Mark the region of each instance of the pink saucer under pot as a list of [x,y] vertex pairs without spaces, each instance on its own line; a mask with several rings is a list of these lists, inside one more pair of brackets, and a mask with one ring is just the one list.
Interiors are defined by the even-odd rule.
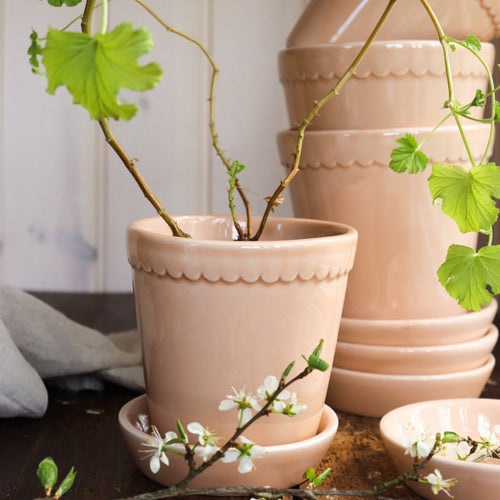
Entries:
[[418,375],[451,373],[474,369],[484,365],[495,346],[498,339],[498,328],[492,324],[487,333],[476,339],[463,342],[430,346],[394,346],[361,344],[338,341],[334,361],[334,367],[350,370],[356,370],[373,373],[403,375]]
[[[255,470],[243,475],[237,471],[237,463],[217,463],[206,470],[190,483],[190,487],[233,487],[242,485],[256,487],[269,486],[279,488],[293,487],[302,481],[302,476],[309,467],[317,467],[326,454],[338,428],[338,418],[333,410],[325,405],[322,414],[318,431],[315,437],[294,443],[265,447],[266,453],[263,458],[254,460]],[[138,451],[149,448],[142,446],[149,436],[149,417],[146,396],[142,395],[132,400],[123,406],[118,415],[119,423],[131,456],[143,474],[152,480],[166,486],[175,484],[184,478],[187,472],[187,466],[184,457],[171,453],[168,456],[171,465],[167,466],[162,464],[158,473],[154,474],[151,470],[145,453]],[[183,449],[181,445],[173,445],[178,447],[179,451]]]
[[470,312],[460,315],[436,318],[401,320],[374,320],[349,318],[343,317],[341,321],[338,341],[363,344],[394,346],[419,346],[446,345],[468,341],[482,337],[492,325],[498,305],[496,300],[492,300],[488,305],[478,312]]
[[[417,439],[424,435],[432,435],[438,432],[451,431],[478,439],[478,424],[488,424],[491,428],[500,422],[500,400],[488,399],[464,398],[426,401],[397,408],[383,416],[380,423],[380,432],[385,445],[399,472],[404,472],[411,467],[411,457],[406,452],[404,442],[408,439]],[[500,487],[500,470],[499,465],[456,460],[442,457],[434,457],[425,469],[424,474],[439,470],[444,479],[456,478],[457,482],[450,492],[456,500],[493,500],[497,498]],[[443,493],[438,496],[434,495],[429,486],[409,481],[409,487],[428,500],[450,498]]]
[[394,375],[371,373],[337,368],[333,366],[326,403],[336,410],[363,416],[380,417],[391,410],[400,406],[430,399],[459,398],[478,398],[495,366],[495,356],[490,355],[485,364],[476,369],[446,374],[428,375]]

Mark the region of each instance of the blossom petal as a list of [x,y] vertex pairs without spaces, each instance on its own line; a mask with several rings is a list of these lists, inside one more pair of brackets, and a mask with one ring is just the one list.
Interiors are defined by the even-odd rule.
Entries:
[[227,450],[221,459],[222,462],[226,463],[230,463],[236,461],[239,457],[240,453],[237,449],[231,448]]
[[251,457],[247,455],[245,455],[241,457],[238,467],[238,471],[243,474],[246,473],[250,472],[254,467]]
[[225,399],[227,400],[223,400],[219,405],[219,408],[217,408],[221,411],[224,411],[236,408],[238,405],[236,402],[230,399]]

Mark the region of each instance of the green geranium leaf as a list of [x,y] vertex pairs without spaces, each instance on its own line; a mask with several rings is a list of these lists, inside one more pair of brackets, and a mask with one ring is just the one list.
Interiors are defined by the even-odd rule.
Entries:
[[29,60],[33,73],[38,74],[43,74],[40,70],[40,65],[39,58],[42,54],[42,48],[40,44],[38,35],[36,31],[32,29],[30,36],[30,45],[27,52],[30,57]]
[[481,49],[481,43],[479,39],[476,36],[472,35],[468,35],[464,42],[463,43],[464,45],[472,50],[479,52]]
[[48,81],[47,93],[53,94],[60,85],[66,86],[73,97],[73,102],[82,105],[89,111],[91,118],[98,120],[108,118],[129,120],[137,113],[137,107],[132,104],[122,104],[116,96],[123,87],[135,91],[143,91],[155,87],[161,78],[162,71],[157,63],[150,63],[144,66],[139,66],[137,59],[151,49],[153,44],[150,33],[145,29],[139,29],[134,31],[130,23],[123,23],[110,32],[92,37],[84,33],[66,32],[50,29],[47,38],[42,61],[45,67]]
[[50,5],[52,6],[59,7],[63,5],[70,7],[78,5],[83,0],[47,0]]
[[484,93],[480,89],[476,89],[476,93],[474,98],[471,103],[471,106],[484,108],[484,107],[486,103],[486,97]]
[[434,164],[433,172],[429,179],[429,187],[434,200],[442,199],[442,210],[456,221],[461,232],[478,231],[487,233],[495,222],[499,212],[492,197],[500,197],[500,167],[492,163],[476,166],[467,171],[463,167],[441,164]]
[[410,173],[416,173],[425,170],[426,167],[429,161],[426,155],[418,149],[418,143],[414,136],[407,134],[403,137],[396,140],[399,146],[392,151],[389,167],[396,172],[401,173],[407,171]]
[[445,261],[438,270],[438,278],[450,295],[458,301],[459,305],[466,309],[477,311],[483,306],[489,303],[493,295],[500,292],[500,245],[482,247],[479,251],[460,245],[451,245]]
[[497,123],[498,122],[500,121],[500,103],[499,101],[495,101],[495,107],[494,114],[495,112],[494,119]]

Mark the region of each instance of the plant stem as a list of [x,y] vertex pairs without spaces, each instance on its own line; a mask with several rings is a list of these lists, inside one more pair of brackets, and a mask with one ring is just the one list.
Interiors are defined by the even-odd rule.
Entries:
[[468,156],[472,166],[475,166],[475,161],[469,145],[458,114],[456,113],[455,106],[453,83],[449,53],[449,46],[447,38],[435,14],[427,0],[420,0],[423,6],[430,18],[435,28],[441,45],[443,50],[447,83],[448,85],[449,97],[448,102],[460,134]]
[[109,126],[108,120],[104,119],[99,121],[103,133],[107,142],[116,153],[139,186],[145,197],[153,206],[157,212],[165,221],[171,229],[173,236],[189,238],[189,235],[180,228],[174,218],[171,217],[158,199],[149,188],[135,165],[134,160],[130,159],[129,157],[114,137]]
[[[157,13],[141,0],[134,0],[142,7],[168,31],[177,35],[187,40],[197,46],[206,58],[212,69],[209,98],[209,127],[212,139],[212,145],[218,156],[224,165],[228,173],[232,169],[230,159],[226,156],[220,145],[215,123],[215,92],[219,71],[216,63],[209,51],[199,40],[175,28],[164,21]],[[244,191],[241,187],[236,177],[234,186],[238,192],[243,202],[245,208],[247,224],[246,231],[244,232],[233,211],[232,213],[233,222],[238,234],[239,239],[248,239],[249,234],[251,234],[251,205]]]
[[325,96],[315,102],[311,110],[299,126],[297,130],[297,140],[294,155],[294,162],[290,171],[286,177],[280,181],[279,186],[270,197],[260,223],[259,228],[251,240],[258,240],[261,236],[269,216],[281,194],[299,171],[300,160],[302,152],[302,146],[304,139],[306,129],[310,123],[320,110],[333,96],[338,94],[343,85],[347,82],[354,73],[385,21],[397,0],[389,0],[388,4],[382,15],[365,43],[359,53],[344,74]]
[[[163,218],[170,228],[172,232],[173,236],[182,237],[189,237],[189,235],[181,230],[174,219],[170,216],[161,203],[149,188],[145,181],[135,166],[134,162],[125,152],[112,133],[107,119],[101,119],[99,123],[103,132],[107,142],[117,154],[127,169],[131,174],[145,196],[154,207],[159,215]],[[82,32],[90,35],[91,24],[92,16],[96,0],[86,0],[84,12],[82,19],[81,26]],[[103,18],[107,18],[107,13],[103,12]],[[103,3],[103,9],[106,2],[106,0]]]
[[245,424],[237,428],[233,434],[219,450],[208,460],[195,469],[191,468],[185,478],[176,484],[175,488],[182,492],[192,479],[200,474],[205,470],[211,466],[217,461],[222,458],[228,449],[234,446],[238,438],[252,425],[259,419],[264,416],[269,414],[269,409],[281,392],[294,383],[310,374],[312,370],[308,365],[304,370],[294,377],[289,381],[285,383],[280,383],[280,385],[271,398],[269,398],[264,406]]
[[108,21],[108,0],[103,0],[102,3],[101,26],[100,24],[99,34],[103,34],[106,33],[107,29]]

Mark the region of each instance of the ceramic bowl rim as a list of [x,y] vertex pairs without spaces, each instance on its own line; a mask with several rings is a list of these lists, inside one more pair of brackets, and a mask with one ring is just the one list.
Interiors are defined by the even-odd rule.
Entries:
[[[479,401],[484,401],[495,406],[500,410],[500,400],[491,398],[455,398],[451,399],[438,399],[413,403],[396,408],[388,412],[381,418],[379,426],[380,432],[383,437],[404,454],[404,448],[403,444],[393,438],[391,433],[389,432],[392,427],[388,425],[389,419],[400,413],[420,406],[457,405],[473,404]],[[467,469],[476,467],[480,467],[480,470],[498,473],[500,470],[498,465],[485,463],[477,463],[458,460],[453,460],[438,456],[434,456],[430,463],[438,468],[438,464],[444,464],[462,469]]]
[[[439,40],[419,39],[395,40],[379,40],[374,40],[370,46],[370,53],[380,50],[400,50],[408,48],[414,49],[415,47],[424,49],[429,48],[433,50],[437,50],[442,51],[442,46]],[[364,46],[365,42],[359,41],[354,41],[350,42],[343,42],[332,44],[326,43],[310,45],[288,47],[280,51],[278,55],[285,54],[291,54],[297,52],[307,52],[326,51],[331,52],[344,51],[350,49],[357,50]],[[494,46],[493,42],[485,41],[480,43],[482,47],[488,46],[487,50],[491,50]]]
[[435,382],[451,380],[460,377],[472,377],[477,376],[489,370],[492,370],[495,364],[495,358],[491,353],[482,365],[474,369],[457,371],[448,373],[407,375],[364,372],[355,370],[333,367],[332,376],[336,373],[346,375],[359,381],[376,380],[382,382]]
[[[127,233],[138,232],[150,241],[164,242],[181,247],[197,247],[206,246],[232,251],[237,249],[256,249],[263,250],[268,249],[273,250],[281,248],[316,245],[320,242],[328,243],[332,241],[351,240],[358,237],[356,229],[346,224],[323,220],[289,217],[270,217],[268,223],[278,225],[285,223],[298,226],[305,223],[310,223],[318,228],[322,227],[330,231],[337,231],[337,233],[314,236],[305,238],[268,240],[264,238],[257,241],[239,241],[231,239],[224,240],[220,239],[198,238],[184,238],[174,237],[165,222],[165,232],[158,232],[143,226],[157,221],[162,221],[161,217],[154,216],[136,220],[128,226]],[[179,222],[189,220],[206,222],[210,220],[232,220],[230,215],[202,214],[192,214],[188,215],[177,215],[172,217]],[[257,217],[253,217],[254,222],[261,219]]]
[[[278,454],[293,451],[297,451],[297,447],[310,447],[324,440],[329,439],[331,435],[335,435],[338,429],[339,421],[337,414],[331,407],[325,404],[321,416],[319,429],[316,435],[310,438],[292,443],[263,446],[268,454]],[[129,417],[132,411],[137,407],[139,411],[145,407],[147,408],[146,399],[146,395],[142,394],[126,403],[120,410],[118,414],[118,420],[123,430],[128,433],[133,435],[136,440],[144,440],[150,435],[145,432],[135,427]],[[171,445],[172,449],[184,450],[183,444]],[[147,415],[147,409],[145,411]]]
[[375,329],[384,329],[419,328],[433,329],[441,325],[458,324],[463,325],[464,319],[468,317],[468,321],[473,322],[479,317],[491,315],[491,309],[497,309],[498,305],[494,297],[490,303],[485,306],[479,311],[470,311],[455,316],[428,318],[402,319],[375,319],[371,320],[363,319],[342,317],[342,324],[351,328],[365,328],[371,326]]
[[470,346],[475,346],[479,344],[488,343],[494,336],[498,336],[499,332],[498,328],[492,323],[482,336],[454,343],[446,344],[422,345],[417,345],[413,346],[407,345],[395,346],[397,345],[371,344],[353,343],[345,341],[339,340],[337,344],[349,344],[348,348],[356,351],[368,349],[377,354],[385,354],[391,356],[397,353],[403,356],[415,354],[416,355],[424,354],[430,351],[437,352],[442,352],[447,355],[447,351],[458,349],[464,349]]

